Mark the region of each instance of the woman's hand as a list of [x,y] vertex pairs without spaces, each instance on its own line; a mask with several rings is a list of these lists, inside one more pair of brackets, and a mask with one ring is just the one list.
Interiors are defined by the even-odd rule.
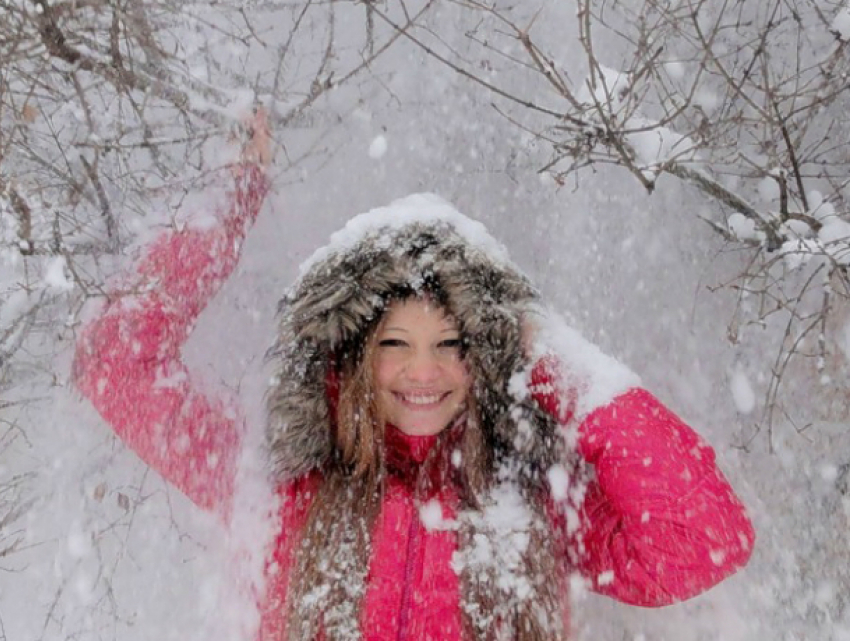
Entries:
[[520,321],[521,342],[523,353],[528,360],[532,360],[535,354],[535,343],[538,333],[538,329],[530,314],[523,314]]
[[244,125],[247,141],[242,148],[241,159],[242,163],[255,164],[265,169],[271,163],[272,157],[270,139],[270,131],[267,113],[264,107],[257,107],[251,116],[244,121]]

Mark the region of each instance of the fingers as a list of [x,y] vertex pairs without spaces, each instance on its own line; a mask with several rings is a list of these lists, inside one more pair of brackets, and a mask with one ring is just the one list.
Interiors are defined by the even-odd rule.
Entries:
[[535,340],[538,334],[538,330],[534,321],[529,315],[523,315],[520,320],[521,341],[523,352],[528,358],[532,358],[535,351]]
[[271,163],[272,157],[270,135],[270,130],[267,113],[264,107],[258,105],[253,113],[245,122],[245,127],[248,140],[242,150],[242,158],[244,162],[255,163],[265,168]]

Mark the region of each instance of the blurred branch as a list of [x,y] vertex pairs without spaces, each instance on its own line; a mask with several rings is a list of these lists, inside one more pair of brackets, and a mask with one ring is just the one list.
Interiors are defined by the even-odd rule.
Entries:
[[22,255],[31,255],[34,250],[32,239],[32,211],[26,201],[14,186],[5,181],[0,175],[0,194],[7,194],[11,207],[18,219],[18,236],[20,240],[19,248]]
[[101,214],[104,219],[106,227],[108,241],[109,253],[117,253],[120,243],[116,221],[111,209],[105,190],[95,167],[90,164],[84,155],[80,155],[80,160],[89,178],[94,186],[97,197],[101,207]]

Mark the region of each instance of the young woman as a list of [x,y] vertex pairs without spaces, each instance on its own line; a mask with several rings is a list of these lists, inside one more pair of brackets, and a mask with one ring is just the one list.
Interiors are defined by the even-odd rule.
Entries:
[[[339,640],[568,639],[568,590],[580,577],[590,588],[633,605],[658,606],[689,598],[722,580],[746,563],[754,542],[753,530],[743,508],[715,464],[713,451],[620,365],[598,352],[541,307],[535,290],[481,227],[433,196],[414,196],[356,218],[312,258],[281,303],[279,335],[271,353],[277,374],[269,395],[268,444],[271,475],[280,496],[276,539],[268,554],[266,590],[260,600],[262,641]],[[217,225],[166,234],[153,243],[115,291],[132,291],[133,295],[111,296],[98,317],[80,332],[74,372],[77,385],[105,419],[138,454],[200,506],[229,517],[244,423],[235,409],[198,391],[179,354],[198,316],[235,267],[243,238],[258,214],[266,188],[263,166],[269,155],[259,134],[236,170],[236,188]]]

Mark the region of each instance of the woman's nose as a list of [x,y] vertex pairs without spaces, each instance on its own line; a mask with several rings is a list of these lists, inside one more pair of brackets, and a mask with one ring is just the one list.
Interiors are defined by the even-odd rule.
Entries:
[[412,355],[407,368],[407,376],[412,381],[424,383],[425,382],[432,382],[438,379],[440,375],[440,364],[437,356],[429,350],[418,351]]

